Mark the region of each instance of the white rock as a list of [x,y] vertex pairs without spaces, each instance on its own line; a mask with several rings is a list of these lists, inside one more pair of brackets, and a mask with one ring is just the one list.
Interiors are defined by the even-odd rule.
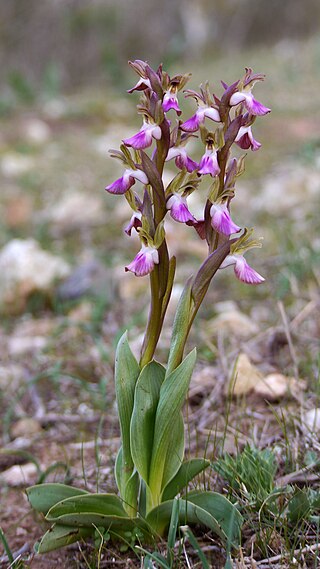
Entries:
[[320,408],[314,408],[304,412],[303,417],[303,421],[304,423],[310,431],[317,432],[315,431],[320,431]]
[[268,400],[277,400],[289,395],[298,395],[305,387],[305,383],[301,380],[299,381],[292,377],[285,376],[280,373],[272,373],[262,378],[254,387],[254,392],[259,395]]
[[17,486],[26,486],[33,482],[37,474],[37,469],[35,463],[28,463],[20,465],[15,465],[4,471],[0,475],[1,481],[12,487]]
[[231,309],[220,313],[220,314],[208,322],[208,333],[214,333],[223,331],[239,338],[246,338],[257,333],[259,329],[256,323],[249,317],[238,310]]
[[35,165],[33,157],[23,155],[16,153],[8,153],[2,157],[0,164],[1,170],[5,177],[12,178],[17,177],[30,171]]
[[227,387],[227,391],[231,389],[231,393],[236,396],[244,395],[249,393],[253,391],[257,383],[262,379],[262,375],[258,369],[253,365],[248,357],[245,353],[240,353],[236,361],[234,366],[230,383]]
[[20,311],[30,294],[37,291],[44,292],[49,292],[56,279],[64,278],[70,274],[70,267],[64,260],[46,251],[42,250],[37,242],[32,239],[23,240],[15,239],[6,244],[0,252],[0,311],[10,312],[11,309]]
[[53,224],[55,230],[64,233],[68,232],[83,226],[95,226],[106,222],[106,217],[104,207],[104,202],[96,196],[88,195],[77,192],[73,192],[64,196],[57,204],[50,207],[47,212],[44,212],[43,216],[48,222]]
[[27,121],[24,126],[24,134],[28,141],[34,144],[41,144],[45,143],[49,140],[50,136],[50,129],[48,125],[43,121],[39,119],[34,118]]

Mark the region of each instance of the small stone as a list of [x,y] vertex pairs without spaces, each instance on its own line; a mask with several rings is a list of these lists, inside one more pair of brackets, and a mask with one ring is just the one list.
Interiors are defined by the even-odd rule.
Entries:
[[50,135],[50,129],[47,123],[41,120],[36,118],[32,118],[25,122],[24,126],[23,133],[25,137],[29,142],[33,144],[40,145],[45,143],[49,141]]
[[4,176],[8,178],[15,178],[30,171],[34,167],[35,163],[32,157],[16,153],[8,153],[2,157],[0,164],[0,168]]
[[27,299],[31,294],[36,292],[49,293],[52,289],[55,282],[58,279],[64,278],[69,275],[70,271],[69,265],[62,259],[48,252],[41,249],[39,245],[35,240],[31,239],[24,240],[20,239],[15,239],[6,244],[0,252],[0,312],[7,313],[18,313],[24,309]]
[[305,388],[305,384],[302,380],[298,381],[293,377],[287,377],[280,373],[272,373],[262,378],[254,387],[254,392],[259,395],[266,399],[271,401],[280,399],[291,394],[297,395]]
[[42,215],[43,219],[52,225],[51,232],[54,235],[63,235],[79,229],[81,227],[94,227],[106,223],[105,205],[99,197],[91,195],[82,194],[78,192],[73,192],[62,196],[58,203],[50,206]]
[[16,364],[10,363],[6,365],[0,365],[0,390],[7,391],[5,392],[13,393],[19,388],[22,383],[24,379],[25,373],[24,368]]
[[251,362],[248,357],[245,353],[240,353],[235,363],[232,375],[231,380],[228,387],[228,393],[231,388],[231,393],[236,396],[244,395],[249,393],[253,391],[257,383],[262,379],[262,375],[258,369]]
[[30,417],[25,418],[21,419],[14,423],[11,429],[11,434],[12,438],[17,438],[23,436],[28,436],[33,435],[38,433],[42,431],[40,423],[37,420]]
[[308,429],[313,432],[317,432],[320,431],[320,408],[314,408],[304,412],[303,417],[303,422]]
[[238,338],[247,338],[257,333],[259,329],[256,323],[249,317],[238,310],[231,309],[220,313],[219,315],[209,321],[207,330],[209,334],[216,333],[222,331]]
[[14,356],[20,356],[29,352],[39,352],[43,350],[48,344],[48,340],[44,337],[22,337],[18,336],[9,338],[8,343],[8,349],[9,355]]
[[13,487],[20,486],[27,486],[34,482],[36,478],[38,471],[36,465],[33,463],[27,463],[22,465],[15,465],[4,471],[0,475],[0,480],[5,483],[9,486]]

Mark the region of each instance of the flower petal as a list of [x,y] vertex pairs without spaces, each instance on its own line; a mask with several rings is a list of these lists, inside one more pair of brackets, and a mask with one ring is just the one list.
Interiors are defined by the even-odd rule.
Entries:
[[154,265],[159,262],[158,251],[155,249],[148,246],[143,246],[139,252],[134,259],[129,265],[125,267],[125,271],[133,272],[137,276],[144,276],[152,272]]
[[220,172],[220,168],[217,159],[217,155],[216,151],[211,150],[207,150],[201,159],[198,172],[200,174],[209,174],[213,176],[217,176]]
[[163,99],[162,106],[164,111],[167,112],[171,109],[175,110],[179,116],[182,112],[179,106],[178,101],[176,94],[175,94],[168,92],[166,92]]
[[249,265],[243,256],[239,255],[235,263],[234,271],[238,279],[243,282],[247,284],[260,284],[266,280],[256,271],[251,267]]
[[193,116],[182,124],[180,126],[181,130],[188,132],[194,132],[198,130],[199,126],[203,123],[204,119],[204,114],[202,113],[200,114],[198,110]]
[[220,122],[220,116],[218,110],[212,107],[209,107],[205,109],[204,113],[205,117],[207,117],[216,122]]
[[252,94],[248,94],[245,99],[245,106],[249,112],[253,115],[259,115],[261,116],[271,112],[271,109],[266,107],[261,103],[254,98]]
[[114,182],[106,187],[105,190],[113,194],[124,194],[135,182],[135,180],[133,176],[126,176],[125,174],[120,178],[118,179]]
[[235,224],[231,218],[230,213],[226,205],[214,204],[210,208],[211,223],[212,227],[219,233],[221,233],[227,236],[239,232],[241,228]]
[[186,198],[184,198],[178,194],[173,194],[168,200],[166,206],[169,211],[170,209],[170,214],[172,218],[176,221],[181,223],[192,222],[196,222],[196,220],[190,212],[187,205]]

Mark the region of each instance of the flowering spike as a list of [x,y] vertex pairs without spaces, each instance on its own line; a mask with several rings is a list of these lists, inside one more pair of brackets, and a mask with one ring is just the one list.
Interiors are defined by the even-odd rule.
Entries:
[[125,267],[125,271],[133,272],[137,276],[145,276],[150,273],[151,273],[154,268],[155,264],[159,264],[159,255],[157,249],[148,245],[142,245],[141,249],[134,259],[129,265]]
[[226,235],[230,235],[238,232],[242,229],[235,224],[231,218],[230,213],[226,204],[212,204],[210,209],[211,223],[212,227],[219,233]]
[[166,207],[170,212],[171,217],[176,221],[181,223],[185,223],[190,222],[196,223],[196,220],[190,212],[187,205],[187,201],[185,197],[183,197],[176,193],[175,193],[167,200]]
[[234,264],[234,271],[237,278],[241,281],[247,284],[260,284],[266,280],[248,264],[243,255],[238,254],[228,255],[220,266],[220,270]]
[[145,185],[149,183],[148,179],[145,173],[140,170],[126,169],[122,177],[118,179],[110,185],[106,186],[105,190],[113,194],[124,194],[128,190],[134,185],[136,180],[138,180]]
[[159,140],[161,139],[161,130],[160,126],[148,123],[149,122],[144,122],[139,132],[129,138],[123,140],[124,144],[128,146],[132,147],[136,149],[143,149],[151,146],[152,142],[152,138]]

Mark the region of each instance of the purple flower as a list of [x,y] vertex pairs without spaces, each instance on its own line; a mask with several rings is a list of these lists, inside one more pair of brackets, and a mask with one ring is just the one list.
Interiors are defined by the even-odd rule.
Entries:
[[169,149],[166,161],[168,161],[175,158],[175,162],[176,166],[180,169],[186,168],[189,173],[191,173],[195,170],[199,168],[199,164],[192,160],[187,154],[185,148],[181,146],[173,147]]
[[134,259],[129,265],[125,267],[125,271],[133,272],[137,276],[144,276],[152,272],[154,265],[159,263],[159,255],[157,250],[153,247],[143,245],[138,253]]
[[248,127],[242,126],[244,127],[240,127],[239,131],[235,139],[235,141],[238,145],[239,147],[243,149],[247,149],[251,148],[252,152],[257,150],[261,147],[261,143],[256,140],[253,136],[251,126],[246,126]]
[[138,180],[145,185],[149,183],[149,181],[145,173],[140,170],[126,169],[124,172],[123,176],[105,188],[107,191],[113,194],[123,194],[133,185],[134,185],[136,180]]
[[172,88],[166,92],[163,99],[162,106],[164,111],[167,112],[171,109],[175,110],[179,116],[180,116],[182,112],[179,106],[176,90],[173,90]]
[[235,224],[231,218],[230,213],[226,204],[213,204],[210,209],[211,223],[212,227],[219,233],[226,235],[230,235],[238,232],[241,228]]
[[127,235],[131,236],[131,233],[132,229],[136,229],[136,230],[140,227],[142,227],[142,223],[141,218],[142,220],[142,216],[141,212],[137,211],[138,212],[134,212],[130,219],[129,223],[124,229],[124,230]]
[[242,102],[243,102],[246,108],[250,114],[255,115],[264,115],[272,111],[271,109],[266,107],[261,103],[254,98],[251,92],[251,89],[248,90],[244,89],[233,94],[230,99],[230,106],[234,106]]
[[207,148],[206,152],[202,157],[199,166],[198,174],[211,174],[213,177],[218,175],[220,173],[220,169],[217,158],[217,153],[215,149],[211,148]]
[[149,147],[152,143],[152,138],[159,140],[161,137],[161,128],[157,125],[144,122],[139,132],[131,137],[123,140],[124,144],[128,146],[132,147],[136,149],[143,149]]
[[214,108],[209,106],[205,106],[201,105],[193,116],[184,123],[179,126],[184,131],[189,132],[193,132],[197,131],[200,125],[204,123],[206,117],[216,122],[220,122],[220,116],[218,110]]
[[265,281],[263,277],[248,264],[243,255],[237,254],[236,253],[232,255],[228,255],[220,266],[220,270],[234,264],[234,271],[237,278],[241,281],[247,284],[259,284]]
[[148,78],[140,77],[140,78],[134,87],[133,87],[126,92],[130,93],[130,94],[135,91],[135,90],[140,91],[144,90],[148,88],[151,89],[151,86],[150,81]]
[[166,207],[170,212],[171,217],[176,221],[182,223],[192,222],[196,222],[196,220],[190,212],[187,205],[187,200],[179,194],[175,193],[167,200]]

